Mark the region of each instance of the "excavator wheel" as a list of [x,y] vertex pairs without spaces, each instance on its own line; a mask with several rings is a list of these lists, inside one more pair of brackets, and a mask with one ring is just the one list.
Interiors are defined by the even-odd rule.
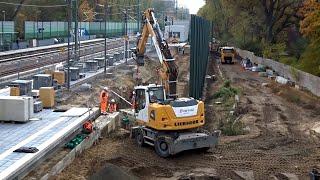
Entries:
[[143,147],[145,145],[144,140],[144,139],[143,135],[144,137],[143,133],[141,129],[140,128],[137,132],[136,136],[135,137],[136,142],[139,147]]
[[159,136],[156,140],[154,144],[155,150],[157,154],[161,157],[165,158],[170,156],[169,150],[170,148],[170,143],[169,143],[167,138],[163,136]]

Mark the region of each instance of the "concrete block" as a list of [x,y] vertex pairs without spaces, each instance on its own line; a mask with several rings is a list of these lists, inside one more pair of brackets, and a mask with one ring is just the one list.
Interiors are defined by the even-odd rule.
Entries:
[[25,122],[32,118],[33,118],[34,113],[33,106],[33,98],[31,97],[10,96],[3,96],[1,97],[0,98],[0,120],[5,121],[14,121]]

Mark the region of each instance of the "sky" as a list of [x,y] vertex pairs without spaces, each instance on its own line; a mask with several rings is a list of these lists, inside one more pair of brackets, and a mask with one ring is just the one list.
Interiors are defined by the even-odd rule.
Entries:
[[205,1],[203,0],[178,0],[178,3],[180,7],[183,6],[181,7],[185,7],[189,9],[191,14],[196,14],[200,7],[201,8],[205,3]]

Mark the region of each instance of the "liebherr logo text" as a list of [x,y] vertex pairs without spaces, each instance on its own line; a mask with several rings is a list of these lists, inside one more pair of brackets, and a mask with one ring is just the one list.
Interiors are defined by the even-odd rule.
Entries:
[[180,113],[184,113],[193,112],[195,110],[193,109],[180,109]]
[[177,122],[173,125],[178,126],[183,126],[187,125],[198,124],[199,121],[197,120],[193,120],[195,121],[181,122]]

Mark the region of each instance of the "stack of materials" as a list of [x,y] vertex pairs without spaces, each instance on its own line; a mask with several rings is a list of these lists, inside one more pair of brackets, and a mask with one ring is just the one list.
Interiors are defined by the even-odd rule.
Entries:
[[50,108],[54,107],[55,99],[55,92],[53,87],[41,87],[39,91],[40,100],[42,101],[43,108]]
[[96,61],[86,61],[86,67],[87,71],[92,72],[96,72],[98,69],[98,62]]
[[65,83],[65,72],[61,71],[56,71],[52,74],[54,74],[54,80],[56,80],[58,85],[64,85]]
[[79,73],[84,73],[84,64],[82,63],[77,63],[74,67],[80,68],[79,69]]
[[12,86],[14,87],[10,87],[10,96],[20,96],[20,91],[19,87],[16,87]]
[[94,58],[94,61],[97,61],[98,63],[99,68],[103,68],[105,66],[105,62],[104,59],[105,61],[104,57],[100,57],[98,58]]
[[25,96],[29,96],[31,95],[32,85],[32,81],[30,80],[14,80],[16,81],[12,81],[9,85],[9,87],[19,87],[20,92],[20,96],[27,95]]
[[33,89],[36,89],[37,90],[42,87],[49,87],[53,85],[53,79],[51,75],[49,74],[38,74],[33,76]]
[[80,72],[78,67],[70,67],[70,79],[71,81],[75,81],[79,79],[80,77]]

